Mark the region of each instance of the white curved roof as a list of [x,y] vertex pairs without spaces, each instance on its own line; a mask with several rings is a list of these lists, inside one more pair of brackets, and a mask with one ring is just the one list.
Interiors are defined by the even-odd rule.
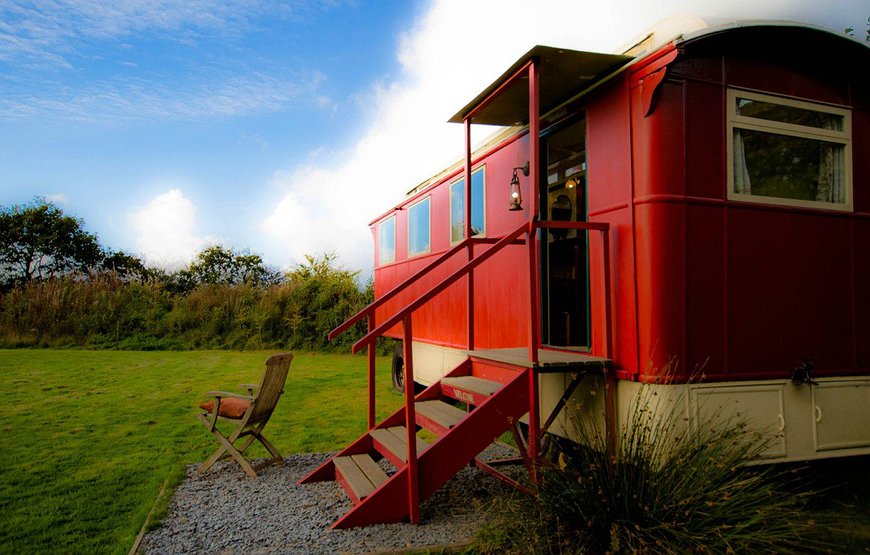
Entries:
[[725,18],[703,18],[688,14],[681,14],[664,19],[653,25],[651,29],[628,44],[619,51],[623,54],[632,55],[639,58],[654,51],[671,42],[684,42],[694,40],[706,36],[740,28],[759,27],[790,27],[804,28],[822,32],[866,46],[863,42],[842,32],[806,22],[790,20],[732,20]]

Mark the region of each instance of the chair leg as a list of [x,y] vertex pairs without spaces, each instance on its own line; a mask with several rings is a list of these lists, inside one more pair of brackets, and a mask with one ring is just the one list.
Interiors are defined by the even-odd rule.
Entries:
[[270,462],[276,463],[282,465],[284,464],[284,460],[282,456],[272,444],[261,434],[258,431],[255,436],[263,445],[272,456],[273,460]]
[[215,430],[215,436],[225,449],[239,464],[248,476],[253,477],[257,477],[256,473],[248,461],[244,457],[232,444],[229,440]]
[[244,453],[250,446],[255,440],[255,436],[254,438],[253,434],[245,438],[241,445],[237,448],[240,453]]
[[[227,455],[226,447],[220,446],[216,452],[207,460],[198,467],[199,474],[203,474],[209,470],[213,465],[216,462]],[[216,429],[213,431],[211,422],[202,414],[198,414],[197,416],[209,432],[213,434]]]
[[199,474],[203,474],[209,470],[213,465],[216,462],[222,458],[228,456],[227,449],[222,445],[211,457],[200,465],[198,469]]
[[[256,473],[248,461],[243,456],[239,450],[234,447],[233,443],[238,437],[240,429],[237,429],[235,433],[231,435],[229,439],[224,436],[216,427],[212,427],[209,421],[204,416],[199,415],[200,419],[206,427],[219,442],[221,446],[208,460],[201,464],[197,471],[201,474],[204,473],[217,461],[227,456],[232,456],[239,464],[248,476],[252,477],[256,477]],[[250,442],[246,440],[245,449]]]

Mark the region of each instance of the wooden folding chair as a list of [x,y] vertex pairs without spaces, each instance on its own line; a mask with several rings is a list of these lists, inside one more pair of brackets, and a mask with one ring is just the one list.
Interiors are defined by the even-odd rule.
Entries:
[[[255,468],[242,456],[246,449],[257,439],[273,457],[256,467],[258,469],[273,463],[283,464],[283,458],[275,448],[262,434],[262,430],[268,422],[281,396],[293,355],[289,353],[272,355],[266,362],[266,368],[259,386],[244,384],[240,386],[247,389],[248,395],[219,391],[211,391],[206,394],[214,399],[200,405],[205,412],[198,415],[205,427],[213,434],[220,444],[219,448],[208,460],[201,464],[198,470],[200,474],[204,473],[218,460],[232,456],[249,476],[256,477]],[[235,427],[230,435],[225,435],[216,427],[219,420],[232,423]],[[234,445],[236,441],[245,438],[238,447]]]

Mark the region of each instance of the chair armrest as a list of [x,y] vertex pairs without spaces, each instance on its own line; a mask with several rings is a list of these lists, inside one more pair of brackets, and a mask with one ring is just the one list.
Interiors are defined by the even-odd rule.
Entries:
[[258,388],[258,384],[240,384],[241,389],[245,389],[248,391],[248,395],[253,396],[256,391]]
[[242,395],[237,393],[222,391],[210,391],[206,393],[206,397],[211,397],[215,399],[213,407],[210,413],[203,413],[200,417],[210,432],[214,432],[220,413],[221,398],[234,398],[246,400],[252,403],[256,398],[248,395]]
[[252,401],[255,399],[252,395],[245,395],[237,393],[222,391],[210,391],[206,393],[206,397],[226,397],[237,398]]

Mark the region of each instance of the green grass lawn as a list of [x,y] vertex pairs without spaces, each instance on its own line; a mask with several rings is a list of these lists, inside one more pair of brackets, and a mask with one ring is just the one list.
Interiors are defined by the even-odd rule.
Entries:
[[[238,384],[259,382],[268,352],[132,352],[56,350],[0,350],[0,419],[3,431],[0,457],[0,552],[127,553],[165,481],[172,487],[181,480],[186,463],[203,461],[218,445],[196,418],[196,406],[210,389],[239,391]],[[331,451],[343,447],[366,429],[366,358],[342,355],[297,354],[292,363],[284,394],[265,433],[282,453]],[[390,388],[387,357],[378,359],[378,415],[383,417],[401,405],[403,399]],[[251,457],[267,455],[259,445],[251,449]]]
[[[238,390],[239,384],[259,381],[268,352],[134,352],[55,350],[0,350],[0,420],[3,432],[0,453],[0,553],[127,553],[164,483],[169,483],[169,492],[182,479],[185,464],[203,461],[218,445],[194,416],[206,390]],[[337,450],[366,430],[366,358],[341,355],[297,354],[292,364],[284,394],[265,433],[283,454]],[[848,545],[845,552],[870,553],[870,480],[866,479],[870,456],[811,464],[800,472],[811,488],[826,490],[813,509],[820,519],[836,525],[820,532]],[[403,398],[391,390],[387,357],[378,360],[378,413],[381,418],[401,406]],[[265,456],[265,451],[257,444],[250,456]]]

